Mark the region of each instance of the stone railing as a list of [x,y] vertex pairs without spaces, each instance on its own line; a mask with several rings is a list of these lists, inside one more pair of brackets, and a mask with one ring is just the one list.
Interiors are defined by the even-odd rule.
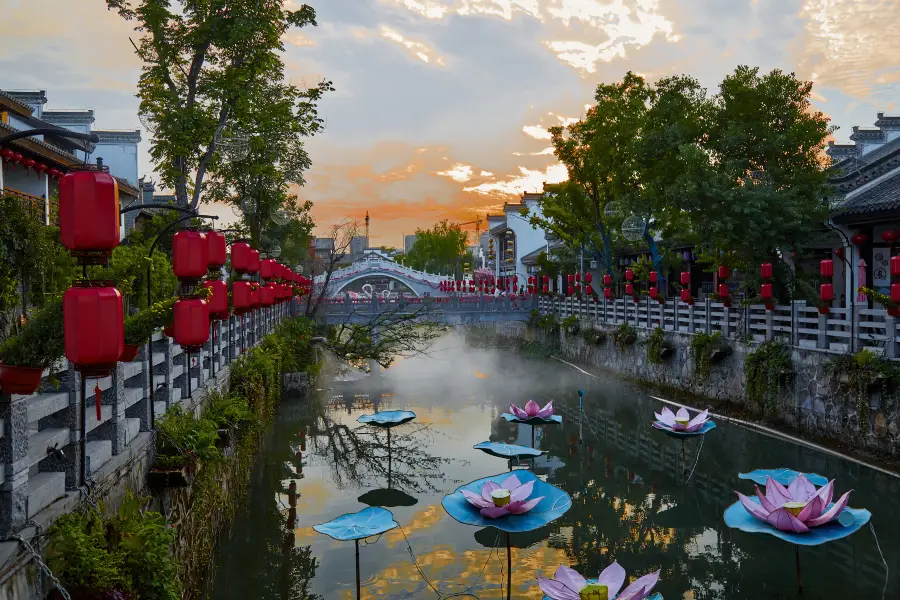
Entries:
[[651,329],[661,327],[667,331],[721,333],[725,338],[759,341],[778,339],[793,347],[832,352],[855,352],[867,348],[888,358],[900,359],[900,342],[897,319],[887,314],[886,310],[870,309],[860,306],[849,308],[832,308],[827,315],[819,314],[817,307],[809,307],[802,300],[787,306],[776,306],[771,312],[761,305],[726,308],[723,304],[706,300],[689,306],[676,300],[669,300],[662,304],[643,297],[636,304],[632,299],[601,300],[597,302],[573,298],[541,297],[537,303],[542,313],[556,313],[563,318],[573,315],[600,323],[614,325],[626,323],[636,328]]
[[[197,354],[192,354],[190,367],[186,363],[187,356],[173,340],[159,333],[153,336],[151,344],[145,345],[134,361],[118,363],[111,375],[101,379],[87,381],[85,400],[80,397],[80,375],[67,363],[52,381],[46,372],[40,393],[29,396],[0,394],[0,536],[17,532],[30,520],[72,491],[78,494],[83,460],[88,482],[116,457],[147,447],[152,452],[152,414],[157,420],[172,406],[184,402],[188,408],[210,387],[215,385],[221,372],[247,348],[253,346],[289,314],[291,305],[284,304],[215,323],[210,340]],[[81,412],[85,409],[86,434],[85,456],[81,456]],[[150,406],[150,369],[153,369],[154,407]],[[96,410],[96,392],[100,394],[100,419]],[[147,351],[152,345],[152,361]]]

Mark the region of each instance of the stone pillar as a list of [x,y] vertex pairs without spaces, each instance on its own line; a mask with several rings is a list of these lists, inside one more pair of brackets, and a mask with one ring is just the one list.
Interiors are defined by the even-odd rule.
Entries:
[[139,408],[135,410],[134,416],[140,418],[140,431],[149,431],[152,429],[150,421],[150,405],[149,382],[149,367],[148,346],[144,344],[139,351],[137,358],[142,364],[142,369],[140,373],[134,377],[138,378],[139,386],[142,390],[142,399],[138,403]]
[[695,330],[695,307],[693,303],[689,305],[689,316],[688,333],[693,334]]
[[724,307],[723,312],[724,318],[724,322],[722,326],[723,336],[727,338],[731,337],[730,314],[730,307]]
[[[112,442],[112,452],[114,456],[124,451],[127,441],[126,437],[125,392],[124,382],[125,376],[123,363],[119,362],[111,374],[111,383],[110,388],[102,392],[102,403],[112,407],[112,414],[110,420],[102,425],[102,436]],[[90,404],[88,410],[95,403],[94,391],[96,382],[88,379],[86,387],[87,399]]]
[[885,330],[886,338],[884,349],[884,356],[887,358],[896,358],[900,357],[900,353],[897,346],[896,339],[899,332],[897,330],[897,318],[893,316],[887,315],[885,317]]
[[711,301],[708,296],[705,300],[705,333],[710,334],[711,332]]
[[[158,341],[152,341],[153,353],[163,353],[164,357],[160,364],[153,365],[153,385],[156,387],[152,396],[155,402],[164,402],[166,411],[171,406],[172,402],[173,379],[172,375],[174,367],[173,352],[173,345],[168,337],[162,335]],[[159,411],[157,411],[156,418],[160,417]]]
[[828,349],[829,345],[827,332],[828,324],[828,316],[820,313],[818,316],[817,339],[816,347],[819,349]]
[[28,426],[26,402],[28,397],[24,396],[0,393],[0,423],[3,429],[3,435],[0,439],[0,466],[3,470],[3,482],[0,486],[0,535],[6,535],[19,531],[27,520],[28,498],[28,481],[29,469],[27,464],[28,446]]
[[772,340],[774,337],[774,330],[773,311],[767,310],[765,312],[765,321],[766,329],[765,334],[766,340]]

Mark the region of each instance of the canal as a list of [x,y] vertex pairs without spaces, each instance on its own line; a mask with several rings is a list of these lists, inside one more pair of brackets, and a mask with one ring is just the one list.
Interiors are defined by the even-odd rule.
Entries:
[[[460,336],[447,335],[427,355],[400,361],[389,370],[319,383],[320,390],[309,399],[285,398],[253,472],[248,503],[219,547],[210,595],[217,600],[352,599],[355,595],[354,545],[315,533],[312,526],[372,504],[389,506],[400,527],[360,547],[363,599],[438,599],[427,581],[444,595],[465,592],[482,599],[506,597],[506,555],[494,532],[459,524],[443,511],[440,500],[463,483],[508,470],[511,465],[471,447],[485,440],[531,445],[531,427],[508,424],[499,416],[513,402],[553,400],[564,424],[537,431],[536,446],[549,452],[530,466],[535,473],[570,493],[573,508],[545,529],[513,537],[512,598],[541,599],[536,575],[550,576],[560,563],[594,576],[614,559],[632,576],[663,569],[657,590],[668,600],[819,598],[900,598],[900,480],[852,462],[722,422],[702,442],[688,441],[684,467],[680,443],[649,427],[658,404],[646,389],[607,376],[597,380],[559,363],[468,347]],[[734,489],[751,495],[753,483],[737,479],[737,473],[781,466],[834,478],[836,495],[853,488],[850,506],[870,509],[877,539],[868,526],[848,538],[800,551],[804,594],[798,595],[794,546],[773,537],[732,530],[724,524],[722,513],[736,499]],[[358,425],[359,415],[389,408],[415,411],[417,419],[393,430],[389,463],[385,434]],[[585,389],[583,426],[579,425],[577,389]]]

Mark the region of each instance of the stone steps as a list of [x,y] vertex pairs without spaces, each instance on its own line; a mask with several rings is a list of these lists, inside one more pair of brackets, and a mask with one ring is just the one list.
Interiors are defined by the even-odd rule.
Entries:
[[112,442],[109,440],[88,441],[86,445],[87,467],[87,473],[89,475],[101,468],[105,463],[111,459],[112,455]]
[[61,497],[65,496],[65,473],[61,472],[42,472],[28,478],[28,507],[27,514],[29,518],[33,516]]

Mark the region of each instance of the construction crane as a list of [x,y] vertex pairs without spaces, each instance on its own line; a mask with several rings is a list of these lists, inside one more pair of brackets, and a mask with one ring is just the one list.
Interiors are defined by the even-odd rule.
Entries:
[[482,222],[476,212],[476,220],[462,223],[458,223],[458,225],[463,226],[468,225],[475,224],[475,235],[476,239],[475,242],[476,254],[472,257],[477,260],[479,257],[481,248],[480,247],[480,226]]

